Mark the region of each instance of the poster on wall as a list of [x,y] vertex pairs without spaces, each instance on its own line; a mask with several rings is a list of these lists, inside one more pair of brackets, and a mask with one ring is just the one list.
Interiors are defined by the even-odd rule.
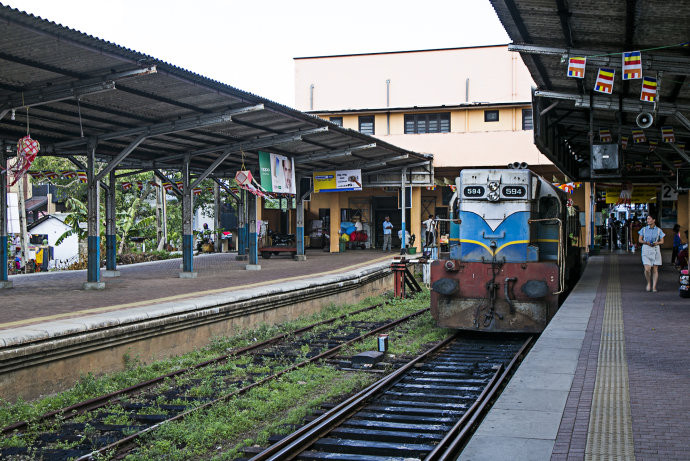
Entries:
[[[658,190],[656,186],[634,186],[630,198],[630,203],[637,204],[652,203],[656,203]],[[612,187],[605,190],[606,202],[608,204],[615,204],[619,202],[621,198],[621,187]]]
[[295,178],[294,159],[282,155],[259,151],[260,177],[261,186],[268,192],[294,194],[296,193]]
[[361,168],[356,170],[337,170],[314,172],[313,177],[314,193],[324,192],[357,191],[362,191]]

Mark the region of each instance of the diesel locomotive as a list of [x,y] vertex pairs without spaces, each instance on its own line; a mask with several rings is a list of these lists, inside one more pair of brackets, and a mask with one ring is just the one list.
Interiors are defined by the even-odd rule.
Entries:
[[431,295],[431,312],[439,326],[456,329],[495,332],[541,332],[556,312],[561,300],[579,277],[580,269],[580,248],[571,245],[570,235],[579,235],[579,222],[577,217],[568,212],[566,194],[527,168],[527,164],[513,164],[507,169],[463,169],[456,181],[456,189],[450,204],[451,217],[448,256],[432,262],[430,271]]

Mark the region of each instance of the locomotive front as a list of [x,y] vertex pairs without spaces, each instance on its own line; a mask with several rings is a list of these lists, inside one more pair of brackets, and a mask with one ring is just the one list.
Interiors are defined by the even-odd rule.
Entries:
[[541,332],[558,309],[559,295],[564,289],[563,264],[564,260],[563,245],[564,200],[560,192],[543,179],[526,168],[518,169],[464,169],[456,180],[456,194],[451,205],[455,220],[451,224],[449,259],[438,259],[431,264],[431,311],[439,326],[457,329],[503,332]]

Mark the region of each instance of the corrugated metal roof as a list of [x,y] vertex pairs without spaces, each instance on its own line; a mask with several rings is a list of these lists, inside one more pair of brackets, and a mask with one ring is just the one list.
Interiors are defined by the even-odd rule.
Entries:
[[[686,158],[669,144],[661,142],[660,127],[672,126],[679,142],[690,141],[690,123],[681,114],[690,108],[690,47],[678,46],[689,40],[690,1],[667,2],[660,0],[635,0],[624,2],[580,0],[490,0],[513,42],[508,48],[520,53],[538,87],[534,97],[535,121],[535,139],[538,146],[560,169],[573,178],[587,179],[590,157],[590,128],[595,142],[599,141],[598,129],[609,129],[615,143],[622,136],[629,136],[629,145],[623,156],[625,163],[619,178],[637,179],[655,176],[668,181],[669,173],[674,173],[670,165],[681,160],[688,166],[690,157]],[[643,75],[660,79],[657,104],[640,101],[641,80],[621,81],[622,55],[623,51],[642,51]],[[645,130],[647,138],[660,141],[655,152],[650,152],[648,143],[633,146],[631,132],[638,127],[635,117],[642,112],[653,113],[654,124]],[[614,90],[610,96],[593,91],[599,67],[615,68]],[[587,56],[585,79],[567,78],[568,57]],[[630,168],[641,162],[645,163],[662,162],[662,171]],[[591,126],[589,108],[594,107]]]
[[[199,172],[210,166],[225,150],[233,152],[216,170],[217,176],[232,176],[242,163],[241,148],[246,166],[256,166],[258,148],[294,157],[299,162],[298,171],[307,173],[315,169],[346,167],[355,168],[362,162],[364,174],[384,168],[403,167],[430,160],[430,156],[408,151],[352,130],[341,128],[321,119],[197,74],[152,57],[82,33],[0,4],[0,111],[7,110],[0,122],[0,138],[11,146],[26,133],[27,117],[23,106],[33,104],[29,110],[30,134],[42,144],[42,154],[68,155],[84,154],[88,138],[98,139],[97,154],[99,159],[109,161],[141,136],[146,138],[120,165],[124,168],[178,168],[184,154],[192,153],[191,170]],[[376,145],[338,157],[328,154],[370,144]],[[390,162],[374,167],[365,167],[373,160]]]

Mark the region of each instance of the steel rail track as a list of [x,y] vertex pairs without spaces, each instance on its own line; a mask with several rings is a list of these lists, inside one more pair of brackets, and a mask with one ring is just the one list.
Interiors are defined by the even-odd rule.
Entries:
[[114,459],[120,459],[135,446],[136,440],[166,424],[183,419],[191,414],[205,409],[245,393],[254,388],[276,379],[285,374],[334,355],[343,348],[374,335],[387,330],[427,312],[430,308],[424,308],[406,316],[388,323],[319,354],[301,362],[290,366],[280,371],[234,391],[178,414],[174,416],[100,448],[78,458],[76,461],[91,460],[107,454]]
[[26,428],[31,423],[41,423],[59,416],[64,420],[70,419],[83,413],[97,409],[112,403],[116,398],[136,392],[162,382],[167,379],[179,376],[189,372],[196,371],[205,367],[222,363],[227,360],[255,350],[275,344],[289,337],[305,333],[319,326],[330,324],[357,314],[378,308],[386,303],[378,303],[343,315],[312,324],[288,333],[277,335],[264,341],[255,343],[232,351],[227,354],[210,359],[195,365],[178,370],[125,388],[46,413],[31,421],[20,421],[7,426],[0,430],[0,434],[6,435],[18,430]]
[[[377,382],[328,411],[301,428],[277,442],[252,458],[251,461],[281,460],[290,460],[299,457],[305,459],[345,459],[349,460],[404,459],[408,456],[393,457],[383,454],[389,446],[391,452],[403,443],[399,440],[394,443],[380,443],[381,455],[351,454],[348,450],[350,446],[341,452],[334,442],[324,449],[325,453],[311,451],[305,456],[306,451],[337,428],[344,433],[343,439],[355,433],[356,428],[342,428],[343,423],[360,412],[376,398],[390,389],[413,370],[448,347],[457,340],[456,336],[449,338]],[[449,459],[462,445],[479,417],[512,372],[519,359],[527,349],[533,338],[529,337],[514,355],[508,366],[499,365],[477,399],[432,450],[426,449],[426,460]],[[379,415],[375,415],[371,424],[384,437],[400,437],[391,431],[378,430],[377,424],[383,426],[386,420]],[[449,419],[439,417],[445,412],[437,405],[437,410],[420,419]],[[427,436],[427,444],[434,443],[432,434],[421,434]],[[425,452],[420,441],[419,446],[412,448],[418,452]],[[413,424],[396,424],[400,427],[411,426]],[[370,436],[365,436],[368,444],[372,443]],[[420,455],[416,453],[410,457],[416,458]],[[423,410],[417,409],[418,413],[424,414]]]

